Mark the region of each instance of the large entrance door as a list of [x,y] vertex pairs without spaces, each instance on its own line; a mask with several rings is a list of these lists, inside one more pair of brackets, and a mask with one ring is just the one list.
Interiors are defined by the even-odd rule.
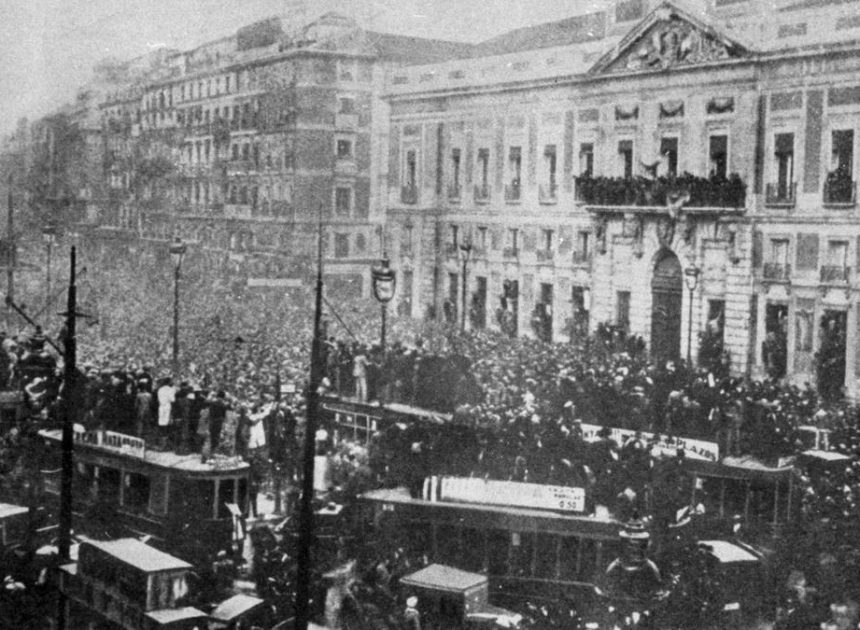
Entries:
[[652,358],[656,361],[678,360],[680,353],[683,277],[681,265],[676,255],[668,250],[664,250],[655,265],[652,284],[651,347]]

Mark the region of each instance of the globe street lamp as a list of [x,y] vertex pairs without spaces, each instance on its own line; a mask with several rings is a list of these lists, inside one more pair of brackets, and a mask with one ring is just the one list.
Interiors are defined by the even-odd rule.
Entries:
[[46,247],[46,282],[45,305],[46,318],[50,312],[51,292],[51,271],[52,249],[56,239],[56,227],[52,224],[48,224],[42,228],[42,234]]
[[684,270],[685,281],[689,291],[688,314],[688,328],[687,351],[687,355],[686,359],[688,368],[692,365],[691,359],[692,327],[692,320],[694,292],[697,288],[699,276],[701,271],[698,267],[692,266]]
[[375,299],[381,304],[381,325],[380,344],[383,350],[385,349],[387,303],[390,302],[394,295],[396,284],[396,272],[389,267],[389,260],[386,253],[384,253],[379,265],[371,267],[373,292]]
[[179,284],[182,261],[187,249],[187,246],[178,235],[169,246],[169,251],[174,267],[174,298],[173,331],[172,370],[174,379],[177,379],[179,375]]
[[460,245],[460,249],[462,253],[462,276],[463,280],[462,289],[462,302],[461,325],[461,332],[466,330],[466,313],[468,308],[467,303],[467,289],[468,285],[467,276],[467,267],[473,247],[470,239],[464,239]]

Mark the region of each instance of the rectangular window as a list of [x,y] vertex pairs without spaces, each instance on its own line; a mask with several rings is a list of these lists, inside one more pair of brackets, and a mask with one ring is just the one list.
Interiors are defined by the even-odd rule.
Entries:
[[555,144],[551,144],[544,147],[544,158],[543,162],[544,170],[544,179],[553,191],[556,185],[557,167],[557,152]]
[[844,268],[847,266],[848,258],[848,241],[828,241],[827,264],[834,267]]
[[506,233],[506,237],[507,241],[506,246],[515,252],[519,249],[519,243],[518,239],[519,235],[519,230],[516,228],[509,228]]
[[630,324],[630,303],[631,295],[629,291],[618,291],[616,295],[616,325],[624,331],[628,333]]
[[355,113],[355,100],[352,98],[339,98],[339,114],[351,114]]
[[593,177],[594,157],[594,147],[593,143],[581,143],[579,153],[579,172],[581,177]]
[[458,148],[453,148],[451,155],[451,185],[452,187],[450,196],[455,197],[460,197],[460,179],[461,157],[461,150]]
[[516,200],[520,198],[521,169],[522,169],[522,154],[521,147],[517,146],[510,146],[508,154],[508,185],[506,188],[506,198],[510,200]]
[[407,188],[412,189],[416,187],[417,179],[416,181],[417,173],[417,158],[415,149],[411,149],[406,152],[404,181]]
[[777,193],[780,198],[788,198],[790,193],[793,180],[794,152],[794,133],[780,133],[775,135],[774,142],[774,160],[775,158]]
[[349,238],[348,234],[336,233],[335,236],[334,247],[335,245],[334,254],[335,258],[345,258],[349,256]]
[[832,132],[831,165],[832,172],[847,179],[851,179],[853,175],[853,156],[854,130],[836,130]]
[[660,155],[665,161],[665,172],[667,176],[674,177],[678,174],[678,137],[665,137],[661,139],[660,150]]
[[770,244],[770,253],[769,262],[782,265],[788,264],[789,256],[789,240],[780,238],[781,239],[771,239]]
[[727,177],[728,165],[728,135],[711,135],[709,138],[709,152],[710,174],[711,178],[723,179]]
[[487,245],[487,227],[482,226],[477,228],[477,247],[483,251],[486,251]]
[[352,190],[347,187],[337,187],[335,191],[335,210],[338,215],[347,216],[350,214],[351,208],[351,202]]
[[552,251],[554,238],[554,231],[550,229],[543,229],[542,232],[542,246],[543,250],[548,252]]
[[485,148],[479,148],[477,154],[477,183],[475,192],[476,199],[486,200],[489,196],[489,160],[490,158],[489,149]]
[[618,143],[619,175],[627,179],[632,178],[633,174],[633,140],[623,140]]
[[586,231],[580,231],[577,233],[576,246],[574,253],[574,261],[578,263],[584,263],[588,261],[590,256],[590,233]]
[[345,139],[338,139],[336,143],[336,154],[338,159],[348,159],[352,157],[352,141]]
[[615,295],[615,322],[617,326],[627,333],[630,329],[630,291],[618,291]]
[[451,224],[449,227],[449,232],[448,234],[449,238],[448,242],[455,250],[458,246],[459,242],[459,229],[457,225]]

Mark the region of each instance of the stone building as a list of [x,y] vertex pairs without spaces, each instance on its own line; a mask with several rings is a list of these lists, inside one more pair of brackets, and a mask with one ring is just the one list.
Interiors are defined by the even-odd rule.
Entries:
[[426,63],[464,53],[469,46],[364,31],[348,18],[330,12],[294,33],[286,32],[278,18],[261,21],[189,51],[172,52],[140,69],[129,83],[101,103],[105,149],[105,191],[98,235],[164,242],[177,235],[192,243],[208,268],[251,283],[304,278],[315,257],[319,221],[325,225],[327,286],[344,297],[368,295],[370,263],[379,258],[382,230],[378,185],[371,173],[383,172],[388,119],[386,104],[379,98],[386,68],[419,61]]
[[860,95],[857,2],[781,2],[709,0],[693,6],[632,0],[609,5],[606,10],[508,33],[476,47],[473,57],[391,71],[385,96],[391,107],[387,212],[394,262],[400,273],[399,309],[414,316],[438,315],[466,327],[487,327],[563,341],[609,322],[644,338],[654,359],[698,358],[701,334],[727,351],[735,374],[789,376],[798,383],[832,382],[856,396],[860,374],[858,283],[850,262],[860,256],[860,223],[856,208],[856,128],[860,119]]

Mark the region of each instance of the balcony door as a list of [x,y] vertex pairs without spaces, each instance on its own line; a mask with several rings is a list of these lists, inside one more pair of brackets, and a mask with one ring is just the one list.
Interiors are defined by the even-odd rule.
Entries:
[[679,260],[673,252],[664,249],[655,265],[652,281],[651,348],[652,358],[658,362],[678,359],[680,355],[683,273]]

